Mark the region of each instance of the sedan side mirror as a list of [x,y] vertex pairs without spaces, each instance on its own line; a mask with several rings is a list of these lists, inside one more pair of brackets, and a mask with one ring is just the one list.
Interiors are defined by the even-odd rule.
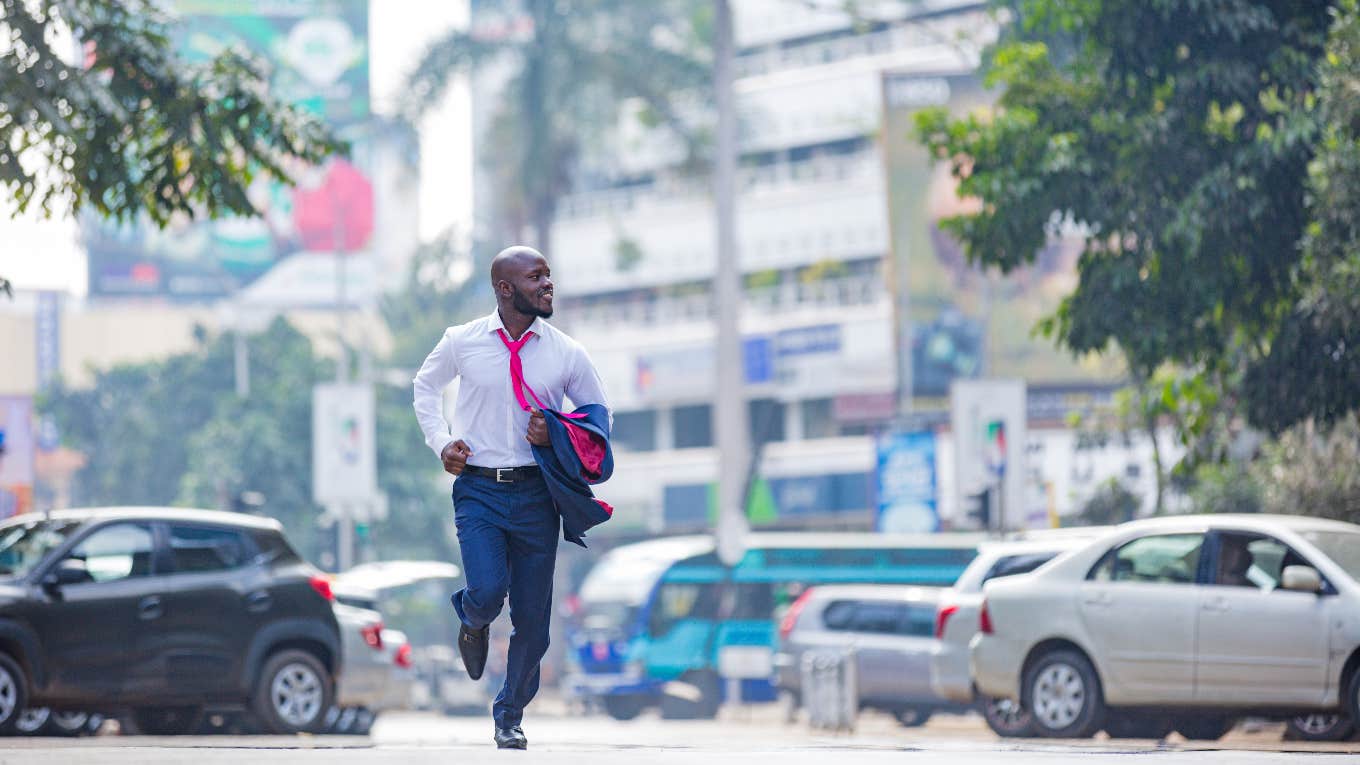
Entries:
[[1281,580],[1281,587],[1286,590],[1317,593],[1322,589],[1322,582],[1319,572],[1313,567],[1301,565],[1290,565],[1283,569]]
[[46,574],[42,581],[43,588],[49,592],[55,591],[66,585],[88,582],[92,580],[85,561],[78,558],[65,558]]

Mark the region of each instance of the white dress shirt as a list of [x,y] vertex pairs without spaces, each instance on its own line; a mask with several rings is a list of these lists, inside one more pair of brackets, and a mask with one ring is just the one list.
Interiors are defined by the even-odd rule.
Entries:
[[[446,330],[414,378],[414,408],[427,445],[439,456],[448,444],[461,438],[472,452],[467,464],[491,468],[524,466],[536,464],[526,435],[530,415],[519,407],[511,381],[508,350],[496,332],[505,327],[497,310],[490,315]],[[561,411],[565,397],[575,405],[598,404],[608,406],[603,384],[585,349],[573,339],[537,317],[527,330],[534,334],[519,351],[525,380],[545,407]],[[451,425],[443,418],[442,391],[456,378],[460,379]]]

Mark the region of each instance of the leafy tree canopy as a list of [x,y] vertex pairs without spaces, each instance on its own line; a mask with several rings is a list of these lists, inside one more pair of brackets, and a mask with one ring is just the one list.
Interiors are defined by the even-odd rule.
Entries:
[[[36,208],[47,214],[90,207],[102,215],[123,219],[142,214],[161,226],[177,214],[195,215],[254,214],[245,190],[255,174],[265,171],[287,178],[283,163],[291,157],[314,163],[339,147],[316,120],[272,98],[260,64],[239,51],[229,50],[203,65],[190,65],[176,57],[168,32],[172,22],[157,0],[0,0],[0,186],[21,211]],[[75,56],[75,40],[82,44],[83,56]]]
[[1274,352],[1291,337],[1281,324],[1299,309],[1306,254],[1300,243],[1310,228],[1310,172],[1320,137],[1319,103],[1328,33],[1338,9],[1355,4],[1274,0],[1019,0],[1018,22],[988,56],[988,82],[1001,90],[994,115],[951,119],[939,110],[922,115],[919,125],[924,142],[950,162],[962,193],[982,200],[980,211],[948,221],[974,261],[1008,271],[1030,262],[1048,237],[1060,230],[1085,234],[1077,287],[1042,328],[1075,353],[1121,348],[1137,375],[1147,380],[1166,362],[1226,379]]

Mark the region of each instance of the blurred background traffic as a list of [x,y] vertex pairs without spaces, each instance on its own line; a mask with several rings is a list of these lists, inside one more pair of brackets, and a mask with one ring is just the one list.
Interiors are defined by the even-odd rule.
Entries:
[[[468,684],[451,646],[457,626],[446,597],[461,584],[446,476],[425,447],[410,408],[410,377],[443,328],[489,312],[488,258],[508,242],[532,243],[548,255],[561,296],[554,321],[590,350],[615,407],[616,476],[601,489],[615,516],[559,559],[555,632],[543,679],[566,704],[612,716],[712,717],[723,702],[773,702],[842,725],[847,659],[827,652],[855,633],[854,707],[886,711],[908,725],[975,709],[1002,735],[1032,735],[1021,665],[1013,698],[975,694],[969,662],[985,580],[1029,571],[1100,538],[1104,527],[1150,516],[1238,512],[1360,520],[1357,329],[1360,23],[1355,2],[1064,2],[1060,0],[530,0],[55,3],[32,0],[0,9],[0,288],[0,518],[0,560],[37,600],[103,584],[93,558],[128,561],[112,579],[178,576],[174,514],[47,524],[63,508],[201,508],[274,518],[330,608],[318,661],[294,669],[340,678],[324,695],[323,721],[263,728],[365,732],[384,708],[485,711],[490,683]],[[1350,636],[1298,661],[1322,663],[1315,701],[1259,699],[1297,735],[1349,736],[1356,695]],[[1272,535],[1299,558],[1261,557],[1261,591],[1294,596],[1317,575],[1308,597],[1349,594],[1354,552],[1312,549],[1283,522],[1230,533]],[[137,699],[142,728],[260,729],[226,703]],[[1220,533],[1205,526],[1200,544],[1174,550],[1194,586],[1215,587]],[[220,575],[275,560],[246,539],[208,544]],[[75,689],[28,730],[89,729]],[[76,551],[102,522],[146,528],[98,554]],[[509,625],[497,624],[489,672],[494,674]],[[1142,718],[1104,730],[1166,733]],[[240,706],[257,719],[267,704],[242,693]],[[248,687],[267,664],[238,668]],[[242,583],[242,598],[273,590]]]

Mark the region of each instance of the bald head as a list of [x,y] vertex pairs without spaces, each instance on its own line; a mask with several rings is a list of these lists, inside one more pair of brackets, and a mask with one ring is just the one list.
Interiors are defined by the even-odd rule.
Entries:
[[521,245],[516,245],[505,248],[492,259],[490,272],[493,287],[502,281],[513,281],[516,274],[523,269],[527,269],[546,261],[542,254],[532,247]]
[[491,264],[491,279],[502,317],[508,319],[511,314],[526,317],[531,320],[535,317],[547,318],[552,315],[553,288],[550,269],[544,256],[532,247],[519,245],[506,248],[495,256]]

